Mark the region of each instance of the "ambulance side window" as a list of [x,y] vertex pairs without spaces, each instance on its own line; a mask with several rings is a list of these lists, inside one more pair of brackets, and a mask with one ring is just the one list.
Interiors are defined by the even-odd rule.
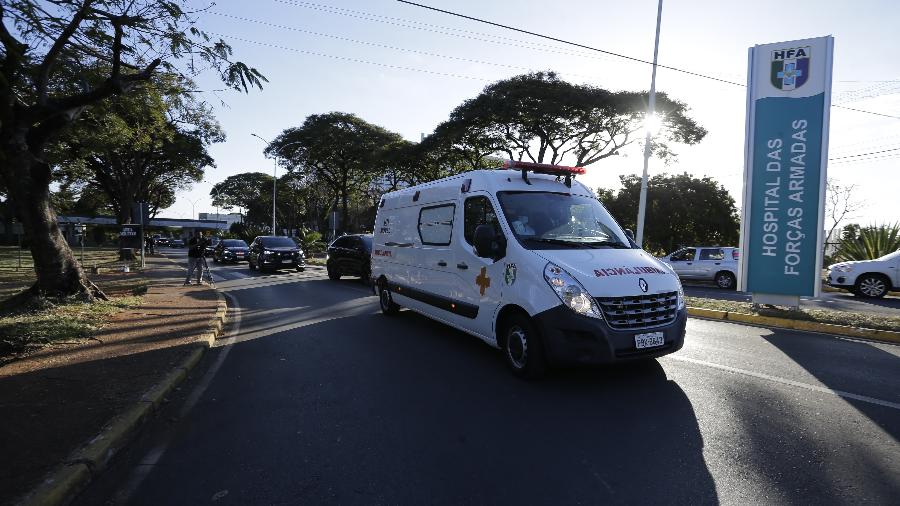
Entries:
[[467,198],[464,205],[464,236],[467,243],[472,244],[476,227],[483,224],[492,225],[498,235],[502,234],[497,216],[491,203],[487,197],[481,196]]
[[454,204],[421,208],[419,216],[418,229],[421,241],[425,245],[446,246],[450,244],[452,233],[453,217],[455,210]]

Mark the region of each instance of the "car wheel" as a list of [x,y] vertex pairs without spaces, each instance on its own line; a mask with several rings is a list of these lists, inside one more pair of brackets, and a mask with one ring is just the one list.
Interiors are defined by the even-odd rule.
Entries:
[[736,289],[736,280],[735,275],[727,271],[723,271],[716,274],[715,278],[715,282],[718,287],[724,289]]
[[371,270],[370,266],[364,266],[361,272],[361,279],[363,283],[368,284],[371,282]]
[[341,272],[336,269],[330,266],[326,265],[327,274],[330,280],[339,280],[341,276]]
[[393,301],[390,291],[384,287],[380,287],[379,292],[379,302],[382,313],[389,316],[397,314],[399,312],[400,306]]
[[542,344],[539,334],[531,319],[522,314],[514,314],[508,320],[503,329],[502,351],[507,364],[514,374],[520,377],[534,379],[542,377],[546,372],[547,367]]
[[855,287],[855,294],[867,298],[880,298],[885,296],[889,290],[889,282],[885,277],[879,274],[865,274],[857,280]]

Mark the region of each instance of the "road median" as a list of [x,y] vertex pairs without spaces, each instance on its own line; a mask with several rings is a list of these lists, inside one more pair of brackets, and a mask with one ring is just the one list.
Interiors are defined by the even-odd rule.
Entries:
[[689,306],[687,311],[690,316],[712,319],[716,319],[762,326],[824,333],[850,337],[855,337],[894,343],[900,343],[900,332],[889,330],[865,328],[800,319],[796,319],[774,316],[738,312]]
[[140,427],[191,372],[224,329],[227,307],[223,294],[209,287],[181,287],[184,269],[167,259],[156,259],[148,273],[151,281],[142,305],[120,313],[89,340],[76,346],[47,348],[26,358],[9,363],[0,368],[0,405],[11,406],[3,411],[7,427],[0,437],[8,461],[18,465],[2,481],[0,503],[35,504],[65,504],[84,488],[137,433]]

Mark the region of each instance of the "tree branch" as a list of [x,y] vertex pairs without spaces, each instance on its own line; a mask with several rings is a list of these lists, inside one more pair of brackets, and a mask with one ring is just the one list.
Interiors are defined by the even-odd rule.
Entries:
[[56,39],[38,68],[36,86],[39,104],[45,104],[48,98],[47,89],[51,70],[63,48],[68,42],[88,14],[92,0],[85,0],[74,16]]

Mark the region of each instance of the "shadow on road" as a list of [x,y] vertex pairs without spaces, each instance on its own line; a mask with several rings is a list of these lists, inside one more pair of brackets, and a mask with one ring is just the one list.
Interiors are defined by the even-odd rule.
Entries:
[[541,382],[525,382],[510,375],[496,351],[474,338],[406,310],[392,318],[377,313],[377,300],[362,293],[359,281],[335,282],[320,279],[268,287],[253,287],[237,292],[243,310],[241,330],[256,337],[234,345],[212,385],[183,423],[184,429],[132,499],[139,504],[207,502],[217,491],[229,489],[228,499],[237,503],[299,502],[304,503],[399,504],[571,504],[718,503],[716,488],[703,456],[703,442],[693,407],[682,389],[653,361],[626,367],[558,371]]

